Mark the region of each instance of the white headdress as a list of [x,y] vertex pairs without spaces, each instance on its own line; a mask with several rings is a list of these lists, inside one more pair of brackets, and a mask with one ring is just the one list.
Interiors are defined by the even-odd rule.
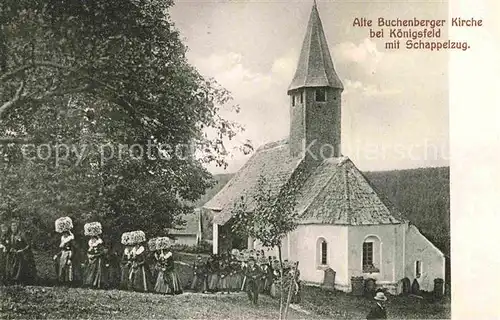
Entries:
[[102,226],[100,222],[89,222],[91,223],[86,223],[84,226],[84,232],[85,236],[97,236],[101,234],[102,234]]
[[74,228],[73,227],[72,219],[68,217],[59,217],[55,222],[55,228],[56,232],[61,233],[69,231]]

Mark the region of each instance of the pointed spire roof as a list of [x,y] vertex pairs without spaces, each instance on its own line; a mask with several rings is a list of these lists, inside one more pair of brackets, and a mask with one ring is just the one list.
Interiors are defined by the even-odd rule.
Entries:
[[343,85],[334,68],[334,67],[322,25],[318,10],[316,5],[316,1],[314,1],[299,59],[295,75],[287,91],[289,91],[303,87],[317,87],[326,86],[341,89],[343,89]]

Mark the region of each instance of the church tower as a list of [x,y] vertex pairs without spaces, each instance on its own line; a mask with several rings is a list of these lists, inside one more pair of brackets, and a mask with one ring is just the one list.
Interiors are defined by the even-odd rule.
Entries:
[[335,71],[334,67],[316,4],[314,3],[310,16],[296,71],[288,90],[290,98],[290,115],[291,115],[289,140],[291,155],[296,156],[305,152],[306,159],[321,161],[326,158],[341,156],[341,97],[343,86]]

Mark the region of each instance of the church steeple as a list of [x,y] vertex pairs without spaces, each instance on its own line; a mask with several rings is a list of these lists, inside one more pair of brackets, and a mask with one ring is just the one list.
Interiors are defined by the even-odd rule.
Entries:
[[310,16],[297,67],[294,77],[288,89],[291,104],[290,111],[291,116],[289,141],[291,156],[302,154],[313,163],[318,163],[327,158],[341,156],[341,94],[343,90],[343,85],[334,68],[323,27],[319,15],[316,3],[314,2]]
[[323,28],[317,7],[316,2],[314,2],[310,16],[297,67],[294,77],[288,89],[289,92],[296,89],[304,87],[320,87],[322,86],[343,89],[343,85],[336,72],[332,60]]

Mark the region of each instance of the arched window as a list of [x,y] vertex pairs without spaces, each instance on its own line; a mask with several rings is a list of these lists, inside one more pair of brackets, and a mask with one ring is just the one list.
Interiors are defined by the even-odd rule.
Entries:
[[363,272],[368,273],[380,272],[379,267],[380,269],[380,260],[381,262],[380,253],[380,239],[375,236],[369,236],[365,238],[362,247],[362,266]]
[[318,265],[323,265],[323,266],[328,264],[328,245],[325,239],[323,238],[319,238],[317,242],[317,261]]
[[422,274],[422,262],[420,261],[415,261],[415,276],[416,278],[420,278]]

